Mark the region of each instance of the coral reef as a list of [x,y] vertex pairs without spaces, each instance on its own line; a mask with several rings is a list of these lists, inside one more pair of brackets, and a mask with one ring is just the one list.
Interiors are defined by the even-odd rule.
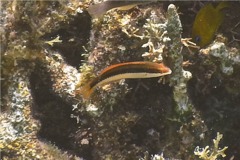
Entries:
[[[88,14],[82,13],[82,9],[86,7],[87,3],[77,2],[78,1],[65,2],[61,1],[57,2],[43,1],[5,1],[1,2],[1,12],[4,16],[1,16],[1,106],[0,153],[1,159],[60,159],[77,159],[77,156],[65,153],[51,143],[43,140],[48,138],[41,135],[46,125],[43,117],[47,116],[47,112],[44,113],[36,110],[40,104],[37,97],[43,97],[43,103],[48,101],[46,97],[50,95],[45,91],[50,91],[67,101],[69,100],[73,101],[72,94],[79,76],[76,69],[68,65],[65,61],[68,57],[63,60],[62,56],[57,51],[56,43],[50,49],[45,42],[51,37],[58,35],[63,42],[69,46],[73,46],[77,44],[86,43],[82,40],[74,39],[69,32],[64,32],[67,28],[69,23],[73,23],[78,24],[75,19],[80,19]],[[59,116],[53,106],[57,104],[48,102],[45,106],[46,106],[45,111],[53,107],[52,115]],[[80,62],[81,58],[76,61],[68,61],[73,65]],[[82,57],[75,53],[70,57]],[[83,49],[75,47],[75,52]],[[71,120],[70,113],[66,117]],[[71,42],[65,42],[72,38]],[[64,39],[62,34],[64,34],[66,39]],[[40,107],[42,112],[44,107]],[[60,75],[63,79],[59,79]],[[40,79],[36,80],[37,76]],[[58,106],[56,108],[62,108]]]
[[173,5],[169,5],[168,10],[168,16],[167,31],[169,36],[169,40],[167,48],[167,52],[169,53],[166,53],[170,62],[167,62],[170,64],[173,71],[173,75],[170,79],[170,85],[174,86],[173,93],[175,102],[176,102],[177,107],[176,109],[182,114],[187,111],[191,110],[191,102],[189,102],[189,99],[187,93],[187,82],[192,76],[190,72],[188,71],[183,70],[182,65],[183,61],[183,57],[181,54],[181,49],[182,45],[181,42],[181,38],[182,26],[175,6]]
[[11,103],[9,105],[9,114],[5,113],[1,115],[1,125],[0,140],[1,148],[3,156],[6,154],[12,157],[17,157],[21,155],[22,157],[35,158],[41,158],[39,151],[37,147],[36,137],[36,133],[39,127],[39,123],[34,122],[33,118],[31,116],[30,111],[30,107],[32,99],[29,88],[26,80],[27,72],[22,69],[14,73],[13,77],[12,82],[8,89],[9,96],[4,98],[9,98]]
[[[91,18],[87,11],[89,5],[104,2],[99,0],[36,1],[13,1],[2,1],[2,14],[0,24],[1,42],[1,103],[0,126],[0,159],[132,159],[151,159],[155,160],[168,159],[216,159],[222,157],[239,159],[240,144],[239,140],[240,90],[239,74],[240,66],[240,48],[239,44],[240,32],[239,2],[230,2],[231,9],[226,8],[227,15],[214,40],[208,46],[201,48],[188,41],[190,36],[191,26],[194,20],[194,8],[207,3],[203,2],[173,2],[175,3],[157,1],[150,3],[144,3],[127,10],[113,9],[96,18]],[[162,78],[124,80],[106,85],[95,91],[90,100],[84,100],[76,91],[93,78],[103,69],[113,64],[132,61],[143,61],[162,62],[172,70],[172,74]],[[212,148],[210,146],[213,136],[218,133]],[[223,149],[219,149],[219,143],[224,134],[222,142]],[[196,146],[208,146],[201,149]]]

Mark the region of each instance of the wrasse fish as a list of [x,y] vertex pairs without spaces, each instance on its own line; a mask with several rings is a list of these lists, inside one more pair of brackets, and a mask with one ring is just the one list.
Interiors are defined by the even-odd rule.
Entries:
[[222,23],[224,18],[224,14],[222,11],[223,8],[229,7],[229,3],[225,1],[226,2],[221,2],[215,7],[210,3],[206,5],[202,8],[200,10],[197,14],[195,19],[194,22],[192,30],[192,37],[193,39],[196,43],[198,45],[201,47],[203,47],[210,43],[213,39],[215,33],[218,29],[219,27]]
[[121,0],[107,0],[109,1],[104,1],[104,2],[93,5],[90,5],[88,9],[89,14],[93,17],[98,17],[102,15],[108,11],[112,9],[127,10],[128,10],[136,6],[145,3],[147,3],[152,2],[157,0],[148,0],[150,1],[142,0],[135,0],[131,1]]
[[82,98],[88,99],[93,92],[98,86],[102,86],[109,83],[123,79],[128,79],[145,78],[149,78],[158,77],[166,75],[171,74],[171,69],[167,67],[162,63],[146,62],[142,61],[136,62],[129,62],[112,65],[103,70],[96,78],[91,81],[81,88],[80,89],[80,90],[76,92],[79,93],[84,97]]

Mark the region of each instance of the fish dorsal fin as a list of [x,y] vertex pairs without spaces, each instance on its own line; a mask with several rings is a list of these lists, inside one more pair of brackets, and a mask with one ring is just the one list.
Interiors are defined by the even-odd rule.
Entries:
[[220,2],[217,6],[216,9],[220,11],[221,10],[225,8],[230,7],[230,6],[229,2],[225,1],[222,1],[224,2]]

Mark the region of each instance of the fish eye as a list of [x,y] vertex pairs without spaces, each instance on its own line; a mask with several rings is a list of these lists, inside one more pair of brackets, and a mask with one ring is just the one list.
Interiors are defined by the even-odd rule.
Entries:
[[198,43],[201,41],[201,37],[200,36],[196,36],[195,38],[195,42]]

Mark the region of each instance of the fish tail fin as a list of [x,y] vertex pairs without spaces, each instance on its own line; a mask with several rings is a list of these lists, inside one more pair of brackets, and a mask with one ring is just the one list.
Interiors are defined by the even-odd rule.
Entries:
[[93,92],[93,88],[90,87],[90,83],[88,83],[76,91],[76,94],[80,94],[84,99],[89,99],[89,98]]
[[225,8],[230,7],[230,3],[226,1],[224,1],[220,2],[217,6],[216,9],[220,11],[221,10]]

